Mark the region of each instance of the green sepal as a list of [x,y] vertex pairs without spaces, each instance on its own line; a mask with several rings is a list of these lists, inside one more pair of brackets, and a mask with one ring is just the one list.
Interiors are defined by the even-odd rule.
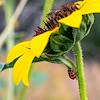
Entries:
[[74,28],[72,33],[74,37],[74,41],[75,43],[82,40],[84,38],[88,35],[94,22],[94,18],[93,14],[89,14],[91,15],[87,15],[83,16],[83,20],[81,25],[79,29],[75,28]]
[[83,16],[82,24],[81,25],[79,29],[78,28],[74,28],[61,24],[59,30],[59,34],[57,33],[56,35],[56,33],[52,35],[51,36],[48,44],[45,50],[44,51],[44,52],[48,58],[52,58],[52,59],[56,60],[57,57],[62,56],[67,53],[71,50],[72,50],[74,46],[76,43],[76,42],[80,41],[89,34],[89,33],[94,21],[94,18],[92,14],[91,15],[87,15]]

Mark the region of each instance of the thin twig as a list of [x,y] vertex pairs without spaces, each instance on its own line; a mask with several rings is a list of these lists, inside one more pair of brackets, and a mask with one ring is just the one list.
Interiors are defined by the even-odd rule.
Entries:
[[1,32],[0,39],[0,48],[1,48],[6,39],[9,34],[10,36],[10,34],[12,30],[13,29],[14,29],[16,21],[17,21],[25,6],[28,0],[21,0],[14,13],[9,21],[9,22],[2,33]]

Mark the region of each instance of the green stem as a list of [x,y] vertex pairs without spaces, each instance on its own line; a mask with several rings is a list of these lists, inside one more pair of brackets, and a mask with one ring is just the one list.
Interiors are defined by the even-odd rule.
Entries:
[[75,47],[74,51],[75,50],[76,61],[78,76],[78,80],[79,90],[80,96],[80,100],[88,100],[86,90],[85,78],[84,71],[84,66],[83,62],[82,51],[80,43],[78,43],[80,42],[76,43]]
[[43,21],[47,20],[46,19],[47,14],[50,13],[51,10],[54,2],[54,0],[45,0],[45,3],[44,4],[42,16],[40,24],[41,27],[45,27],[43,26],[45,25]]

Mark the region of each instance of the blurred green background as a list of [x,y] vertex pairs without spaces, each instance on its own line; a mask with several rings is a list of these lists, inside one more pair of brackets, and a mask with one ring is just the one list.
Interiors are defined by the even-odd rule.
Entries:
[[[15,86],[12,82],[11,75],[12,77],[11,71],[7,70],[4,71],[0,73],[0,100],[79,100],[78,91],[77,81],[75,80],[70,80],[68,76],[66,67],[63,65],[53,64],[46,62],[42,62],[40,63],[34,64],[31,71],[30,80],[30,84],[31,84],[28,88],[24,87],[21,83],[19,86]],[[34,31],[36,27],[40,25],[44,4],[47,1],[45,0],[0,0],[0,36],[2,35],[5,28],[7,24],[10,20],[12,15],[15,11],[16,8],[21,1],[26,3],[26,4],[19,17],[16,23],[14,23],[15,28],[14,30],[12,29],[10,34],[7,37],[3,43],[2,48],[0,48],[0,63],[5,63],[7,52],[13,45],[20,42],[24,40],[27,40],[34,36]],[[100,71],[100,14],[95,14],[95,21],[91,31],[89,35],[84,39],[83,38],[82,44],[84,57],[87,86],[88,96],[89,96],[89,100],[99,100],[100,94],[100,77],[99,79]],[[65,1],[67,0],[54,0],[54,1],[52,10],[59,8],[59,6],[67,2]],[[49,2],[53,1],[53,0],[48,0]]]

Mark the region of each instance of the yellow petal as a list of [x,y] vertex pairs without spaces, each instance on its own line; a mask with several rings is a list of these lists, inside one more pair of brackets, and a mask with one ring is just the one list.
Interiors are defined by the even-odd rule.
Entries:
[[83,0],[86,2],[99,2],[100,0]]
[[21,80],[24,84],[24,85],[28,86],[29,85],[28,76],[29,70],[32,63],[32,61],[34,57],[34,56],[31,50],[27,50],[24,55],[19,58],[15,64],[13,70],[13,79],[15,84],[18,85]]
[[36,57],[39,57],[45,48],[48,42],[49,38],[51,34],[52,33],[58,30],[58,27],[53,30],[51,31],[48,31],[42,34],[35,37],[34,36],[31,42],[31,48],[33,52]]
[[93,13],[100,13],[100,0],[99,1],[97,0],[92,0],[89,2],[83,3],[85,4],[81,7],[80,11],[82,14],[83,15]]
[[72,27],[79,28],[82,20],[82,16],[79,10],[75,11],[70,15],[68,17],[62,18],[60,21],[59,19],[59,23],[61,23]]
[[75,5],[79,8],[81,8],[85,2],[86,1],[78,1],[74,3],[76,4]]
[[10,63],[11,62],[18,57],[24,54],[24,53],[28,47],[30,42],[28,41],[20,43],[15,46],[8,52],[7,59],[7,63]]

